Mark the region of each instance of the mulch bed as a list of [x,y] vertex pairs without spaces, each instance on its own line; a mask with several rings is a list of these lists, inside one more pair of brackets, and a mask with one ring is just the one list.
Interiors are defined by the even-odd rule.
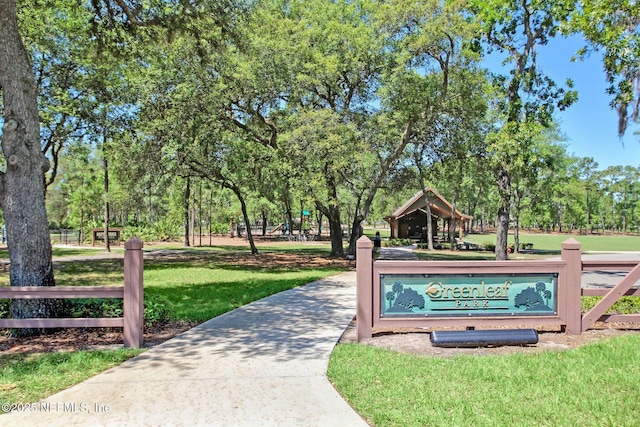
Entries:
[[[417,328],[402,328],[382,330],[375,330],[372,338],[363,339],[360,344],[383,348],[403,353],[424,356],[451,357],[458,355],[477,355],[481,356],[514,354],[519,353],[531,354],[543,351],[557,351],[573,349],[583,345],[626,334],[640,334],[640,323],[605,323],[597,322],[593,328],[579,335],[569,335],[561,331],[556,327],[537,327],[539,342],[533,345],[459,348],[435,347],[430,342],[430,330]],[[358,340],[355,319],[345,331],[340,341],[342,343],[354,343]],[[459,330],[465,328],[438,328],[438,330]]]
[[[124,341],[122,328],[69,328],[48,333],[44,335],[28,337],[13,337],[9,330],[0,330],[0,351],[7,354],[43,353],[61,351],[99,350],[121,348]],[[145,328],[144,335],[144,347],[152,347],[168,340],[198,324],[196,322],[171,322],[151,328]]]

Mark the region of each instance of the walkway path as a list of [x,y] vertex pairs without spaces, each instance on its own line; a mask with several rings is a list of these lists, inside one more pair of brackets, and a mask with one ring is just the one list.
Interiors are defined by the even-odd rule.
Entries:
[[[582,287],[613,287],[619,283],[628,273],[627,271],[583,271],[581,275]],[[630,260],[640,262],[640,252],[619,252],[615,253],[609,252],[603,252],[599,253],[595,252],[589,252],[582,255],[582,260],[621,260],[625,261]],[[554,257],[553,260],[559,260],[561,257]]]
[[0,416],[0,425],[57,426],[83,425],[139,426],[368,426],[330,385],[325,375],[331,351],[355,314],[355,272],[348,272],[271,296],[210,320],[116,367],[45,400],[49,406],[36,404],[36,413],[13,413]]
[[377,259],[386,260],[418,260],[418,256],[412,251],[417,248],[417,244],[412,246],[400,247],[384,247],[380,248],[380,255]]

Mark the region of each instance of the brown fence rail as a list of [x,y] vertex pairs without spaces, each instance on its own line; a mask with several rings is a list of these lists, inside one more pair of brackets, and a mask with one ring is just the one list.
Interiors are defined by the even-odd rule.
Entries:
[[616,285],[612,288],[582,288],[581,296],[600,296],[604,297],[598,303],[582,316],[581,321],[581,331],[583,332],[591,328],[596,321],[607,322],[640,322],[640,314],[604,314],[608,309],[623,296],[640,296],[640,289],[633,287],[640,278],[640,264],[630,261],[590,261],[584,260],[582,263],[582,271],[628,271],[629,273]]
[[21,287],[0,287],[0,298],[17,299],[61,299],[84,298],[112,298],[123,299],[123,317],[117,318],[40,318],[18,319],[0,319],[0,328],[60,328],[83,327],[123,327],[124,347],[140,348],[143,343],[144,294],[143,287],[143,255],[142,251],[143,243],[135,237],[125,243],[124,270],[124,286],[115,287],[105,286],[100,287],[86,286]]

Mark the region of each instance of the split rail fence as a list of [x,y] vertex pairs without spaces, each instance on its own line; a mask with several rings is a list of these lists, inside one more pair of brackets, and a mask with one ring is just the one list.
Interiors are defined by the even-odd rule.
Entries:
[[80,286],[22,287],[13,286],[5,287],[0,287],[0,298],[17,299],[60,299],[83,298],[112,298],[123,299],[123,317],[113,318],[40,318],[18,319],[0,319],[0,328],[47,328],[98,327],[123,327],[124,347],[139,348],[143,343],[144,294],[143,287],[143,242],[134,237],[125,243],[124,268],[124,286]]

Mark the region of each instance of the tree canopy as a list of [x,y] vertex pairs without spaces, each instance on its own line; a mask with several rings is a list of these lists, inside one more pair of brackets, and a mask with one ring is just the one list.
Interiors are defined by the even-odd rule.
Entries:
[[[560,34],[581,33],[587,44],[576,56],[602,54],[613,107],[620,113],[620,134],[638,117],[638,9],[634,1],[610,0],[584,2],[529,0],[456,1],[360,0],[159,1],[139,2],[108,0],[57,2],[0,0],[0,80],[3,118],[2,145],[4,164],[0,177],[0,201],[8,233],[13,285],[54,284],[48,233],[49,225],[78,228],[122,226],[131,234],[193,241],[194,230],[227,231],[231,224],[246,233],[255,254],[254,233],[267,233],[268,225],[302,231],[305,220],[330,233],[332,255],[345,255],[343,236],[348,236],[347,253],[353,253],[363,224],[377,222],[417,190],[431,185],[474,217],[474,227],[497,227],[497,258],[506,258],[509,227],[637,231],[639,211],[636,167],[598,169],[594,159],[573,159],[564,149],[556,112],[569,107],[578,98],[570,80],[561,84],[546,77],[537,64],[538,48]],[[483,69],[482,57],[492,52],[503,56],[506,73]]]

